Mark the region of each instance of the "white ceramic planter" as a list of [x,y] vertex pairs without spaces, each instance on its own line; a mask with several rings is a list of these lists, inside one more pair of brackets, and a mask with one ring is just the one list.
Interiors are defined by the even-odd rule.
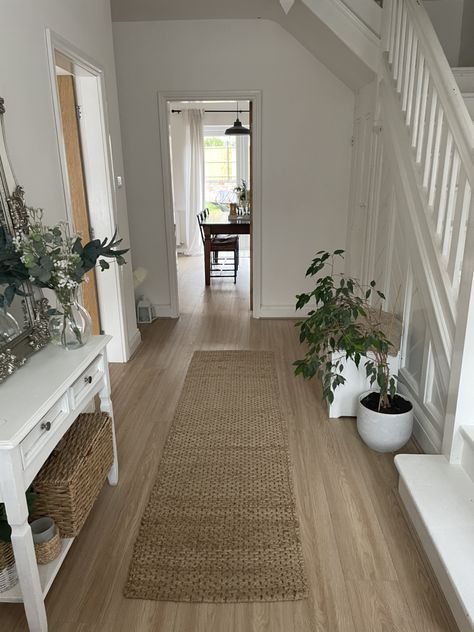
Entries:
[[366,391],[359,398],[357,417],[357,427],[359,434],[364,442],[371,448],[379,452],[392,452],[397,450],[404,446],[411,437],[413,426],[413,407],[409,412],[398,414],[385,414],[370,410],[361,404],[361,400],[371,391]]

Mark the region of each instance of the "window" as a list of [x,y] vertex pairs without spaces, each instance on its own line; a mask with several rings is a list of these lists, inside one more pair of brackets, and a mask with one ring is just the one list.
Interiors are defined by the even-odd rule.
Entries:
[[244,178],[248,183],[249,163],[249,136],[225,136],[226,126],[205,126],[204,133],[205,179],[205,193],[206,205],[211,211],[220,211],[220,205],[225,205],[237,200],[233,190]]

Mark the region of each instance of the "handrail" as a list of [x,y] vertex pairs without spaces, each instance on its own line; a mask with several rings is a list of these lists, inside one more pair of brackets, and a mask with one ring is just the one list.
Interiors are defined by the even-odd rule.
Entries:
[[414,35],[418,40],[420,50],[424,56],[425,64],[428,69],[439,99],[443,106],[446,116],[450,123],[455,141],[458,146],[462,157],[474,164],[473,160],[474,152],[474,127],[460,90],[430,19],[420,0],[384,0],[384,21],[388,21],[388,42],[385,42],[385,51],[389,54],[395,52],[390,50],[390,42],[396,33],[397,22],[392,17],[396,17],[405,10],[413,29]]
[[404,116],[416,164],[419,170],[420,184],[424,191],[429,218],[436,238],[440,261],[447,272],[451,282],[454,295],[457,296],[463,264],[468,221],[473,210],[474,168],[474,126],[460,91],[429,17],[420,0],[385,0],[384,4],[382,44],[388,64],[387,70],[400,97],[401,110]]

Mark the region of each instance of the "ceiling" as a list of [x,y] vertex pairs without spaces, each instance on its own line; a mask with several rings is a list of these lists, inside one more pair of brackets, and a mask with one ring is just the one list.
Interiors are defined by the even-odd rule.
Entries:
[[112,20],[117,21],[176,20],[183,19],[220,19],[243,18],[257,18],[276,19],[280,13],[284,14],[277,0],[111,0],[112,12]]
[[287,16],[277,0],[111,0],[112,16],[113,21],[193,20],[204,19],[263,19],[275,21],[291,34],[320,61],[347,85],[355,90],[371,81],[373,77],[372,71],[338,38],[336,34],[321,21],[301,0],[297,0]]

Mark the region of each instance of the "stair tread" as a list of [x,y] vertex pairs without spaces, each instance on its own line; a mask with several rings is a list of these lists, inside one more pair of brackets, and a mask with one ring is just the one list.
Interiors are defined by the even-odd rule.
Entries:
[[[408,491],[418,514],[440,558],[450,582],[470,620],[474,620],[474,544],[474,482],[467,474],[460,465],[450,464],[444,456],[436,455],[396,455],[395,464]],[[469,436],[474,429],[469,427]]]

